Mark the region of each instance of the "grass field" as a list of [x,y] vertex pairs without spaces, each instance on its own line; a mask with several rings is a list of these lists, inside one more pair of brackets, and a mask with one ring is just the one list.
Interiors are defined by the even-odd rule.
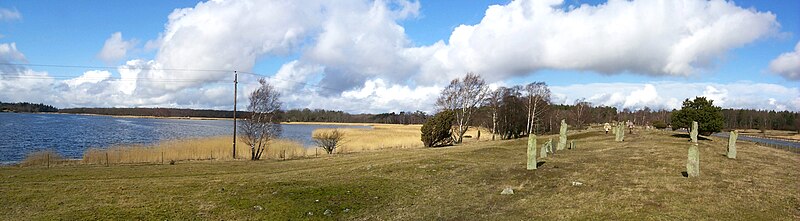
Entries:
[[[90,219],[113,220],[188,220],[192,219],[231,220],[342,219],[347,220],[532,220],[536,219],[587,220],[609,219],[616,220],[796,220],[800,219],[800,154],[738,142],[738,159],[730,160],[724,156],[726,139],[700,140],[701,177],[684,178],[688,141],[682,134],[659,131],[642,131],[626,135],[623,143],[613,142],[613,136],[598,131],[573,135],[578,149],[561,151],[544,159],[538,171],[525,170],[526,140],[472,142],[459,146],[432,149],[422,148],[373,151],[282,161],[198,161],[180,162],[175,165],[119,165],[115,166],[81,165],[52,167],[0,167],[0,220],[77,220]],[[506,186],[514,189],[514,195],[499,195]],[[573,187],[572,182],[584,184]]]

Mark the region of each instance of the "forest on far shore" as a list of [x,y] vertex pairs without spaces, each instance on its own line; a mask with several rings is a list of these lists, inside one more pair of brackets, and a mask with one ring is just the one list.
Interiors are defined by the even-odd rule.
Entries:
[[[637,110],[626,109],[620,110],[614,107],[598,106],[593,106],[589,103],[584,102],[577,105],[551,105],[548,109],[547,120],[556,123],[564,117],[570,125],[624,121],[630,120],[638,125],[651,125],[655,122],[662,122],[669,125],[671,113],[676,110],[652,110],[648,108]],[[50,105],[23,102],[15,103],[8,103],[0,102],[0,112],[18,112],[22,113],[51,112],[78,114],[90,114],[122,116],[187,117],[210,118],[233,118],[233,111],[221,110],[186,109],[170,108],[74,108],[58,109]],[[305,108],[301,109],[282,110],[278,114],[283,121],[292,122],[382,123],[391,124],[423,124],[431,115],[421,111],[407,112],[394,112],[374,114],[353,114],[341,111]],[[724,129],[764,129],[796,131],[800,129],[800,113],[787,111],[739,109],[723,109],[724,123]],[[487,126],[487,114],[481,114],[482,110],[478,110],[478,117],[471,122],[472,126]],[[541,132],[546,133],[551,132],[556,129],[548,121]],[[246,118],[249,114],[245,111],[237,111],[237,117]]]

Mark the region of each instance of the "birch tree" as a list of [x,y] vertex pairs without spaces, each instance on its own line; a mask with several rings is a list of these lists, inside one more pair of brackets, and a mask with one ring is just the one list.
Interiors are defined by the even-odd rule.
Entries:
[[536,129],[535,128],[536,122],[538,122],[545,112],[547,107],[549,106],[551,93],[546,83],[542,82],[534,82],[525,86],[524,91],[525,89],[526,97],[527,119],[526,132],[529,134],[533,134]]
[[503,97],[503,88],[497,88],[497,89],[490,91],[487,96],[485,103],[489,109],[490,114],[491,118],[491,124],[492,140],[495,140],[495,136],[498,132],[498,116],[502,101]]
[[273,86],[266,82],[263,77],[259,81],[260,86],[249,95],[249,100],[248,111],[251,115],[241,124],[240,128],[243,133],[243,142],[250,147],[251,156],[250,160],[257,160],[261,159],[262,154],[266,151],[268,142],[280,135],[281,129],[277,115],[278,110],[280,109],[281,103],[279,100],[280,95]]
[[483,79],[479,76],[473,73],[469,73],[462,79],[457,78],[451,81],[447,87],[443,89],[436,103],[438,107],[443,110],[452,110],[455,117],[455,124],[454,129],[455,143],[462,143],[464,133],[468,130],[471,119],[477,108],[484,101],[488,91],[488,87]]

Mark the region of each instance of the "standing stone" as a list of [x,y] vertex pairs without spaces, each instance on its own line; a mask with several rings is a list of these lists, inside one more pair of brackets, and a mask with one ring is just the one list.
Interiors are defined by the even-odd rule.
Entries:
[[730,131],[730,133],[727,151],[727,157],[731,159],[735,159],[737,151],[736,150],[736,142],[738,138],[738,131],[734,130],[732,131]]
[[536,154],[536,136],[532,134],[528,136],[528,141],[527,158],[528,156],[527,165],[527,169],[529,170],[533,170],[537,169]]
[[700,163],[699,156],[699,152],[698,147],[696,143],[690,145],[688,152],[688,158],[686,166],[687,170],[688,177],[697,177],[700,175],[699,164]]
[[694,121],[692,123],[692,128],[690,132],[691,140],[693,143],[697,143],[698,141],[698,122]]
[[620,123],[620,128],[619,133],[618,131],[620,137],[619,140],[620,142],[624,141],[625,129],[625,123]]
[[553,149],[552,140],[552,139],[551,137],[548,141],[547,146],[547,151],[550,153],[555,153]]
[[567,124],[566,124],[564,119],[562,119],[561,124],[560,131],[559,142],[556,150],[564,150],[566,146],[567,136]]
[[576,148],[575,145],[574,140],[570,140],[569,149],[571,149],[571,150]]
[[543,158],[547,157],[547,150],[548,152],[547,147],[548,143],[547,142],[543,144],[540,149],[539,158]]

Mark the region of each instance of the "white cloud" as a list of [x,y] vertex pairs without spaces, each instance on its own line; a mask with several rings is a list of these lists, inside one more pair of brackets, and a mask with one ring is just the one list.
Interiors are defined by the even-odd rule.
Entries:
[[620,109],[628,108],[633,110],[649,107],[653,109],[680,109],[683,99],[692,99],[697,96],[704,96],[713,100],[715,105],[727,108],[781,110],[800,111],[800,87],[787,87],[775,84],[757,83],[751,82],[717,83],[653,82],[645,83],[603,83],[577,84],[565,86],[550,86],[554,96],[554,102],[564,104],[570,104],[572,100],[583,98],[595,105],[611,106]]
[[111,77],[111,73],[107,71],[101,71],[96,70],[92,71],[87,71],[82,75],[76,78],[65,80],[64,83],[71,87],[77,87],[83,84],[96,84],[102,81],[107,80]]
[[119,60],[125,58],[128,51],[134,48],[137,43],[137,40],[123,40],[121,32],[115,32],[106,40],[102,49],[97,55],[98,58],[108,63],[111,63]]
[[[585,4],[570,10],[561,9],[562,1],[514,1],[506,5],[490,6],[480,23],[473,25],[461,25],[454,30],[447,45],[442,44],[431,46],[436,49],[435,56],[426,65],[434,69],[421,79],[441,81],[467,71],[474,71],[494,80],[504,79],[510,76],[526,75],[537,70],[552,69],[584,70],[611,74],[626,72],[648,75],[671,75],[686,76],[708,67],[731,50],[763,37],[775,31],[779,26],[773,14],[737,7],[733,2],[685,0],[667,1],[654,1],[646,0],[632,1],[612,0],[604,4],[593,6]],[[442,76],[442,72],[450,74]]]
[[771,71],[780,75],[789,80],[800,81],[800,42],[798,42],[795,47],[793,52],[789,52],[782,54],[778,57],[771,61],[769,67]]
[[23,19],[21,13],[15,9],[12,9],[0,8],[0,21],[11,21]]
[[437,97],[442,88],[438,86],[424,86],[412,87],[404,85],[392,84],[380,79],[367,81],[357,89],[346,90],[339,96],[329,96],[330,90],[321,90],[310,88],[306,88],[300,91],[293,93],[284,94],[283,98],[289,105],[285,108],[295,108],[326,109],[341,110],[352,113],[371,113],[413,111],[419,110],[431,113],[434,108],[433,103]]
[[0,59],[3,59],[4,62],[17,61],[22,61],[24,62],[26,60],[24,55],[16,48],[16,43],[11,42],[13,43],[4,43],[0,44]]
[[[17,49],[16,44],[12,42],[13,43],[0,43],[0,63],[15,63],[26,62],[25,56]],[[14,76],[18,75],[24,71],[23,67],[16,65],[0,65],[0,79],[8,78],[10,76]]]
[[[29,101],[37,101],[52,100],[49,98],[55,95],[52,92],[53,84],[55,81],[52,77],[48,76],[46,72],[37,72],[18,65],[0,65],[0,101],[12,102]],[[16,49],[16,43],[4,43],[0,44],[0,63],[22,63],[26,62],[25,55]]]
[[279,91],[295,91],[305,86],[310,76],[322,73],[324,69],[323,67],[318,65],[308,64],[296,60],[285,64],[283,64],[276,74],[270,78],[270,83],[276,87]]

